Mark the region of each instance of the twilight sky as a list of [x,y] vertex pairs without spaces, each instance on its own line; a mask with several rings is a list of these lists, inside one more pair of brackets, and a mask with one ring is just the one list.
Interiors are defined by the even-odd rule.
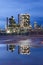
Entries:
[[6,21],[6,17],[9,17],[13,15],[15,18],[17,23],[18,18],[16,17],[18,17],[18,13],[26,13],[30,14],[30,20],[33,25],[34,20],[35,21],[39,22],[38,23],[38,24],[42,24],[43,26],[43,0],[0,0],[0,29],[1,27],[4,28],[5,27]]

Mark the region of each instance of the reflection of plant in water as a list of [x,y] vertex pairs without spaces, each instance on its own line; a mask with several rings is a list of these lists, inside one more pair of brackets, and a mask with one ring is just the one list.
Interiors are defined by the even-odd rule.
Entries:
[[15,48],[15,45],[9,44],[11,45],[7,45],[7,50],[11,50],[9,51],[13,52]]
[[24,45],[20,46],[20,53],[23,53],[28,54],[30,51],[30,47],[27,45]]

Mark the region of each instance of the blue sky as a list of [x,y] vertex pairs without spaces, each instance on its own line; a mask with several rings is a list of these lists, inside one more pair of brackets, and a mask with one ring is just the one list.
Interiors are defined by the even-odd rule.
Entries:
[[31,17],[30,18],[31,23],[33,24],[34,21],[37,21],[39,23],[37,24],[42,24],[43,26],[43,0],[0,0],[0,29],[1,27],[4,28],[5,27],[6,21],[6,17],[9,17],[13,15],[15,18],[17,23],[18,18],[16,17],[18,17],[18,13],[29,13]]

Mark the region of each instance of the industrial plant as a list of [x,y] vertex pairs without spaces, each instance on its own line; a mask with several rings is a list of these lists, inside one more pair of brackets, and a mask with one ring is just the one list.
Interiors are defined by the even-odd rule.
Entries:
[[32,28],[32,25],[30,23],[30,14],[26,14],[28,13],[24,14],[18,14],[18,23],[16,23],[15,19],[12,15],[9,19],[7,16],[6,21],[6,27],[4,31],[2,31],[0,30],[1,35],[2,33],[9,34],[15,34],[18,35],[16,34],[21,35],[24,34],[22,35],[28,34],[30,35],[35,34],[41,34],[42,36],[43,32],[43,27],[39,25],[38,25],[36,21],[34,22],[34,26]]

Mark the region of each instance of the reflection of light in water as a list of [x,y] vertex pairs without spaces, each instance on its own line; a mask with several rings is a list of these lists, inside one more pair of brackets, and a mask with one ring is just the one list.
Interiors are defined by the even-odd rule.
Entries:
[[9,39],[5,40],[1,40],[0,42],[3,42],[12,41],[12,39]]
[[19,55],[20,54],[24,54],[29,55],[30,53],[30,49],[29,45],[19,45],[18,50]]
[[19,52],[20,54],[24,54],[29,55],[30,53],[30,46],[32,42],[32,40],[30,39],[26,39],[28,40],[23,40],[19,41]]
[[23,40],[19,41],[19,44],[22,45],[29,45],[33,42],[32,41],[31,39],[26,39],[28,40]]

